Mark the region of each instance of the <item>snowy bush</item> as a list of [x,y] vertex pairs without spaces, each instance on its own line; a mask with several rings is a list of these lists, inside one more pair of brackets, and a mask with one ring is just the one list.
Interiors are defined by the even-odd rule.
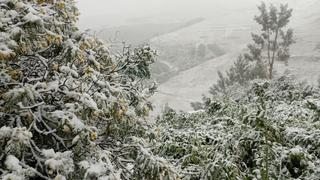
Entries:
[[[155,169],[152,178],[156,179],[174,176],[174,172],[166,165],[166,161],[153,155],[147,148],[148,141],[143,140],[150,125],[144,120],[151,108],[148,98],[153,92],[155,88],[145,81],[150,79],[149,65],[155,61],[156,52],[148,46],[142,46],[135,48],[124,48],[121,54],[112,54],[104,43],[90,34],[78,31],[76,25],[79,13],[73,0],[0,0],[0,8],[0,114],[0,161],[1,179],[27,179],[31,178],[52,179],[125,179],[139,177],[150,176],[150,172],[142,171],[149,174],[143,174],[137,163],[153,160],[148,168]],[[156,172],[157,167],[162,170]]]
[[178,173],[182,179],[309,179],[316,179],[320,176],[319,135],[319,102],[320,96],[319,89],[296,82],[288,77],[282,77],[271,82],[258,80],[251,81],[249,86],[236,91],[226,89],[225,93],[204,98],[204,110],[189,114],[169,111],[157,119],[158,127],[158,133],[153,152],[167,159],[176,167]]
[[224,93],[206,97],[201,105],[202,110],[192,113],[176,113],[173,109],[167,108],[162,116],[158,118],[156,124],[149,123],[146,118],[152,107],[148,99],[153,94],[156,87],[151,83],[149,65],[155,61],[156,52],[148,46],[133,48],[124,47],[122,53],[111,53],[106,45],[98,39],[87,33],[80,32],[75,25],[79,14],[73,0],[0,0],[0,175],[0,179],[53,179],[57,180],[72,179],[146,179],[150,180],[179,179],[318,179],[320,175],[320,131],[320,98],[319,89],[294,82],[288,78],[281,78],[275,81],[251,81],[246,88],[240,83],[225,88]]

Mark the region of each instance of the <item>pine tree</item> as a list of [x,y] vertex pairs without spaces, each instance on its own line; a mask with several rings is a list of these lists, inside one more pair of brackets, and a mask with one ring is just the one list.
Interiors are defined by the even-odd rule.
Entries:
[[225,90],[230,86],[235,85],[233,84],[238,84],[243,86],[251,80],[264,77],[263,74],[264,71],[259,71],[258,66],[254,65],[249,61],[241,55],[239,55],[237,59],[227,72],[225,76],[221,71],[218,71],[218,79],[216,84],[211,87],[209,91],[211,94],[215,94],[219,92],[225,93]]
[[252,37],[253,43],[248,45],[249,52],[245,54],[246,58],[252,61],[256,61],[258,66],[265,64],[268,72],[268,77],[270,80],[273,76],[274,66],[274,62],[277,60],[287,63],[290,57],[289,47],[294,43],[293,36],[293,30],[290,28],[286,29],[292,15],[292,9],[289,9],[287,4],[285,5],[281,4],[278,10],[272,3],[268,9],[265,3],[263,2],[258,8],[260,14],[254,18],[256,22],[260,25],[262,33],[256,34],[252,33]]

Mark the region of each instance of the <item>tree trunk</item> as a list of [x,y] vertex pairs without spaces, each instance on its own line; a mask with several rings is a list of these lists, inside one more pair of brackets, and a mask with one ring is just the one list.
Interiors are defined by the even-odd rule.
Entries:
[[272,74],[273,68],[273,64],[268,65],[270,66],[269,69],[269,79],[272,79],[273,77],[273,72]]
[[272,79],[273,77],[273,73],[272,75],[273,71],[273,67],[275,58],[275,54],[276,50],[277,42],[279,30],[277,27],[275,37],[273,44],[272,55],[271,63],[269,65],[269,79]]
[[269,27],[267,32],[268,34],[267,40],[268,40],[267,52],[268,58],[268,63],[270,66],[271,60],[271,59],[270,55],[271,57],[270,52],[270,43],[271,45],[270,38],[270,30]]

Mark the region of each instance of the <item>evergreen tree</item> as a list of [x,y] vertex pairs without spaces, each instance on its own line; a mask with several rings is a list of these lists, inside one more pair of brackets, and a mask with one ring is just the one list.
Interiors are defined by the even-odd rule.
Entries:
[[225,77],[222,72],[218,72],[218,82],[210,88],[210,93],[215,94],[218,92],[225,92],[226,87],[236,84],[244,85],[249,81],[255,79],[263,79],[267,78],[271,79],[273,75],[274,64],[275,60],[284,61],[286,64],[290,57],[289,48],[294,42],[293,39],[293,30],[291,29],[284,30],[289,22],[290,16],[291,18],[292,9],[288,9],[288,5],[280,5],[280,11],[275,6],[271,4],[268,11],[264,2],[258,7],[260,15],[255,17],[256,22],[262,27],[262,31],[260,35],[256,34],[252,34],[253,43],[248,45],[249,52],[239,56],[237,60],[227,72]]
[[263,2],[258,8],[260,14],[254,18],[256,22],[260,25],[262,33],[258,34],[252,34],[253,43],[248,45],[249,52],[245,54],[246,58],[252,61],[256,61],[258,67],[262,67],[261,65],[265,64],[268,74],[268,78],[272,79],[274,68],[274,62],[277,60],[287,63],[290,57],[289,47],[294,43],[293,36],[293,30],[290,28],[286,29],[292,15],[292,9],[288,9],[288,5],[281,4],[278,10],[272,3],[268,9],[265,3]]
[[73,0],[0,0],[0,138],[0,179],[135,179],[174,179],[175,173],[165,160],[153,155],[146,147],[147,143],[145,139],[149,126],[144,120],[151,108],[148,97],[154,93],[154,88],[147,86],[144,82],[150,78],[149,64],[154,63],[156,52],[146,45],[132,49],[124,48],[123,54],[111,54],[107,46],[98,39],[87,33],[80,32],[76,26],[79,13]]
[[218,78],[217,83],[210,88],[209,92],[212,94],[216,94],[219,92],[225,93],[225,90],[230,86],[234,85],[235,84],[244,85],[249,82],[248,81],[259,78],[263,78],[263,71],[258,71],[257,66],[253,64],[241,55],[240,55],[228,71],[226,71],[226,75],[225,75],[220,71],[218,71]]

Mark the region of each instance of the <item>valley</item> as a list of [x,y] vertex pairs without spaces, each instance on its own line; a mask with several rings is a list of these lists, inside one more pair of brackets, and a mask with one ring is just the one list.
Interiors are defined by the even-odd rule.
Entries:
[[[246,4],[242,6],[232,7],[227,6],[218,0],[216,3],[215,11],[210,12],[209,8],[204,8],[203,12],[196,13],[202,16],[195,19],[191,14],[185,16],[184,21],[171,19],[165,23],[155,23],[156,19],[169,19],[168,15],[161,16],[157,16],[152,20],[143,18],[139,19],[131,19],[129,24],[101,29],[97,31],[97,35],[109,43],[120,42],[124,41],[129,44],[135,45],[140,44],[149,44],[157,50],[159,55],[156,62],[151,67],[153,77],[159,85],[157,93],[151,98],[155,108],[153,115],[158,114],[167,105],[178,110],[191,111],[190,102],[201,100],[203,94],[207,94],[208,90],[216,81],[218,71],[224,72],[232,65],[238,55],[245,51],[247,44],[251,42],[251,32],[258,32],[258,28],[253,19],[257,2],[252,0],[246,0]],[[310,84],[316,84],[320,75],[320,36],[319,30],[320,28],[320,2],[316,0],[298,1],[281,0],[281,2],[286,2],[294,9],[292,20],[289,25],[294,29],[294,39],[296,42],[290,49],[292,55],[288,65],[278,62],[275,67],[278,77],[287,71],[300,81],[306,81]],[[279,3],[278,1],[268,0],[267,2]]]

